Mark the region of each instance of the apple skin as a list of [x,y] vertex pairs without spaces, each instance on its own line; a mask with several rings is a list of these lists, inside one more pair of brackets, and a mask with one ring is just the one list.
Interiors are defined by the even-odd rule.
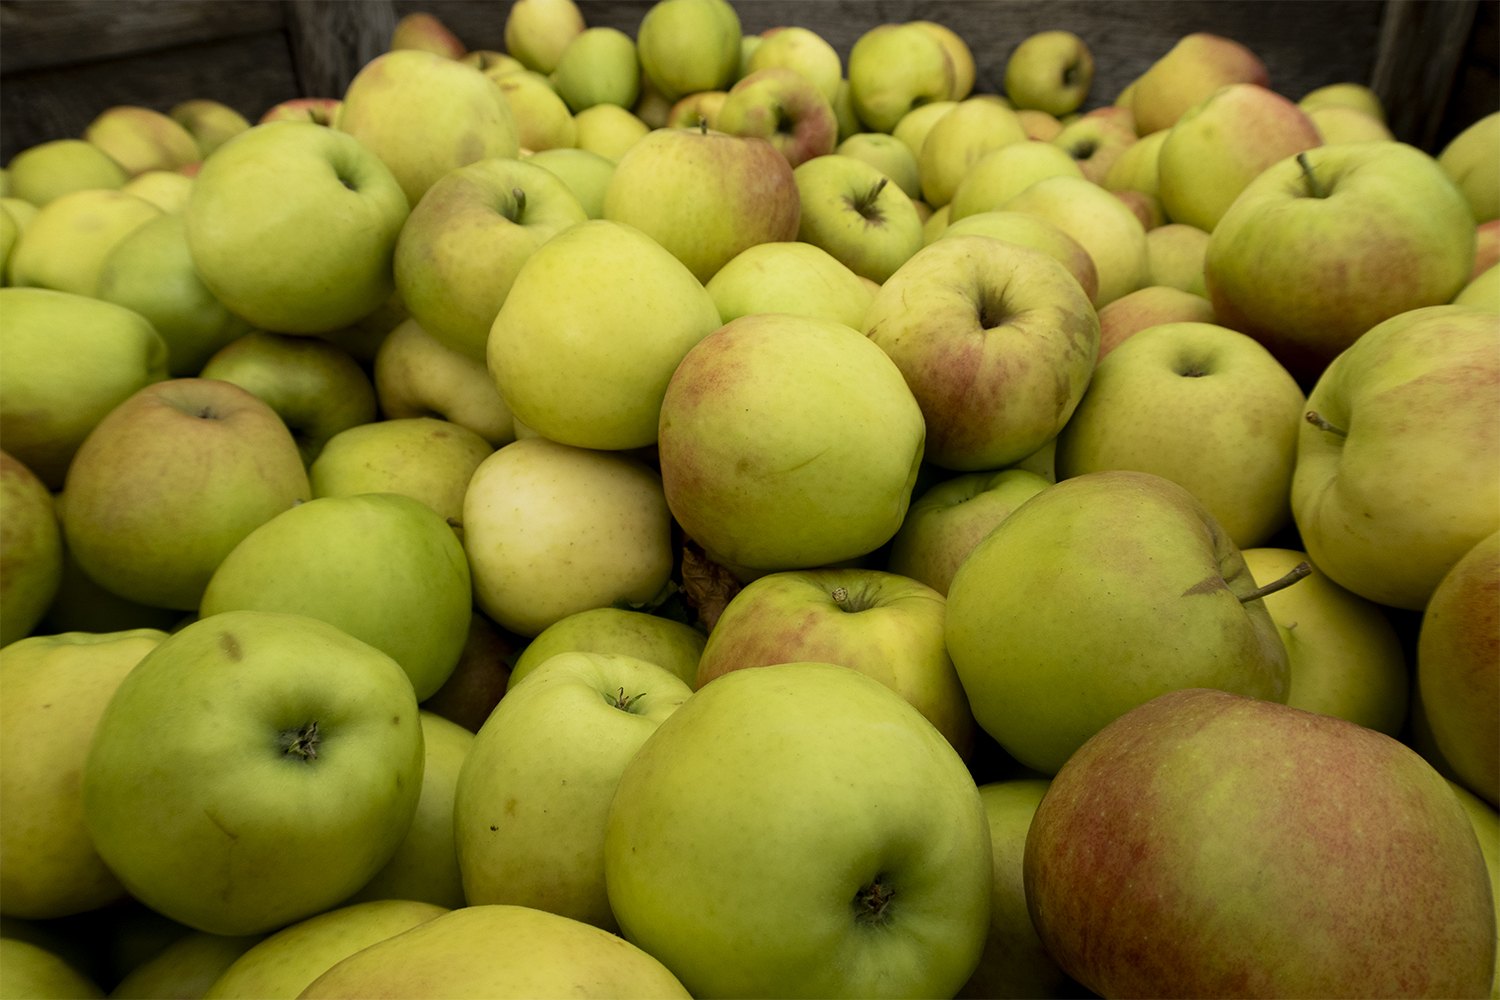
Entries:
[[[883,995],[952,996],[972,972],[982,951],[989,920],[990,855],[988,825],[974,781],[953,748],[909,703],[875,679],[836,664],[801,662],[734,671],[699,689],[651,734],[624,768],[607,820],[605,870],[609,900],[625,936],[662,960],[694,995],[861,997]],[[888,883],[899,885],[903,906],[884,908]],[[753,777],[776,773],[775,783]]]
[[152,108],[133,105],[114,105],[101,112],[85,126],[81,137],[104,151],[132,176],[154,169],[174,170],[202,159],[197,142],[184,126],[169,116]]
[[1170,222],[1147,231],[1148,257],[1148,286],[1165,286],[1177,288],[1204,298],[1208,297],[1204,274],[1204,265],[1209,239],[1207,232],[1186,224]]
[[858,36],[849,50],[846,75],[854,111],[859,121],[870,130],[890,133],[907,112],[930,102],[954,100],[957,78],[956,67],[942,40],[929,30],[911,22],[889,22],[874,26]]
[[220,101],[203,98],[193,98],[176,103],[169,109],[168,116],[181,125],[193,137],[198,148],[199,159],[205,158],[230,138],[251,127],[250,122],[236,109]]
[[1500,428],[1493,416],[1500,408],[1500,353],[1496,349],[1494,314],[1478,309],[1446,304],[1399,314],[1368,331],[1328,366],[1309,395],[1307,407],[1332,429],[1305,422],[1301,427],[1290,497],[1296,526],[1311,560],[1338,584],[1378,604],[1421,611],[1447,571],[1479,541],[1500,528]]
[[118,189],[128,180],[127,172],[97,146],[78,138],[64,138],[38,143],[16,153],[6,165],[10,196],[39,207],[64,194],[86,189]]
[[1068,270],[1083,289],[1092,304],[1096,302],[1099,294],[1099,278],[1093,259],[1081,244],[1056,224],[1038,215],[1023,212],[995,210],[980,212],[947,222],[938,237],[962,235],[983,235],[1039,250],[1053,257]]
[[331,128],[342,105],[342,99],[327,97],[305,97],[288,99],[267,108],[255,123],[262,124],[275,121],[292,121],[307,122]]
[[1433,594],[1422,617],[1417,646],[1416,671],[1422,709],[1438,749],[1461,783],[1494,807],[1500,805],[1500,689],[1500,530],[1477,543],[1449,570]]
[[94,295],[103,263],[116,246],[139,227],[163,213],[159,207],[122,189],[89,189],[69,193],[49,201],[20,232],[7,265],[6,280],[11,286],[48,288],[87,296]]
[[474,431],[449,421],[428,417],[375,420],[349,428],[332,436],[308,469],[312,496],[345,496],[375,492],[399,493],[421,501],[451,524],[461,520],[463,497],[474,470],[495,449]]
[[639,23],[636,34],[637,54],[645,77],[668,103],[694,92],[727,89],[738,69],[742,31],[739,15],[727,0],[660,0],[651,4]]
[[1137,123],[1137,133],[1143,136],[1172,126],[1189,110],[1222,86],[1239,82],[1270,86],[1267,68],[1258,55],[1245,46],[1231,39],[1206,32],[1192,32],[1179,38],[1168,51],[1151,64],[1131,85],[1128,105]]
[[189,929],[162,948],[129,969],[111,989],[111,997],[128,998],[185,996],[199,997],[234,963],[263,938],[262,934],[228,935]]
[[[384,654],[317,619],[261,612],[231,612],[190,623],[148,653],[117,689],[98,724],[83,771],[84,819],[99,853],[136,898],[181,923],[217,934],[261,934],[334,905],[369,879],[388,860],[411,823],[420,791],[423,753],[416,701],[404,671]],[[296,753],[301,771],[287,769],[287,755]],[[313,754],[343,744],[350,752]]]
[[52,494],[33,472],[8,452],[0,451],[0,648],[31,634],[42,620],[58,591],[63,575],[64,557],[61,531]]
[[748,314],[771,312],[797,314],[827,320],[858,328],[873,297],[866,281],[826,250],[802,240],[761,243],[747,248],[726,263],[705,286],[725,323]]
[[1116,194],[1082,178],[1055,176],[1041,179],[999,206],[999,210],[1029,212],[1051,221],[1085,248],[1093,260],[1098,278],[1098,291],[1093,300],[1098,309],[1146,284],[1148,272],[1146,230],[1139,218]]
[[1161,148],[1171,130],[1165,129],[1137,138],[1137,142],[1132,143],[1112,162],[1101,183],[1107,190],[1116,191],[1133,190],[1152,195],[1159,195],[1160,187],[1159,158]]
[[550,77],[557,91],[574,114],[598,104],[610,104],[629,109],[639,99],[641,72],[634,38],[620,29],[603,25],[586,28],[571,39],[560,55],[555,69]]
[[972,165],[954,189],[949,205],[949,224],[978,213],[993,211],[1036,181],[1049,176],[1083,177],[1084,173],[1077,161],[1064,149],[1049,142],[1028,141],[1012,143],[986,153]]
[[1059,117],[1073,113],[1081,107],[1092,85],[1094,72],[1094,57],[1086,42],[1074,33],[1062,30],[1049,30],[1027,35],[1012,51],[1006,60],[1003,79],[1004,93],[1017,109],[1026,108],[1040,110]]
[[1316,129],[1324,144],[1376,140],[1397,141],[1395,136],[1383,120],[1356,108],[1336,105],[1326,105],[1304,110]]
[[1150,327],[1168,323],[1191,322],[1214,324],[1215,318],[1212,303],[1203,295],[1184,291],[1176,287],[1150,285],[1122,296],[1098,311],[1101,334],[1098,362],[1102,362],[1109,354],[1136,333]]
[[1066,152],[1078,165],[1083,177],[1102,187],[1113,166],[1139,140],[1130,122],[1091,113],[1068,122],[1049,143]]
[[1485,996],[1493,971],[1495,932],[1484,859],[1469,819],[1442,777],[1414,752],[1393,738],[1340,719],[1220,691],[1197,689],[1166,693],[1128,713],[1081,748],[1055,776],[1032,821],[1022,865],[1028,905],[1040,938],[1063,969],[1099,996],[1325,995]]
[[554,73],[567,46],[585,30],[585,17],[574,0],[517,0],[507,11],[503,32],[503,40],[506,52],[521,62],[527,69],[546,74]]
[[483,361],[449,347],[425,331],[418,321],[409,317],[399,322],[381,341],[373,362],[373,381],[381,414],[384,419],[439,417],[474,432],[495,448],[515,439],[513,415],[500,394]]
[[554,148],[577,148],[577,125],[571,110],[557,91],[549,77],[530,70],[517,70],[491,77],[502,93],[511,112],[516,131],[519,150],[534,152]]
[[630,110],[613,105],[603,104],[583,110],[575,115],[577,130],[577,148],[605,157],[612,163],[617,163],[632,146],[651,131],[652,127]]
[[589,150],[575,148],[544,150],[526,158],[528,162],[546,169],[563,181],[590,219],[602,218],[604,194],[615,165],[614,161]]
[[1500,217],[1500,168],[1495,165],[1500,156],[1500,112],[1494,112],[1478,119],[1449,141],[1437,154],[1437,162],[1459,189],[1468,203],[1476,223],[1483,223]]
[[[1194,496],[1173,482],[1147,473],[1107,470],[1060,481],[1018,507],[975,547],[953,578],[948,592],[947,643],[978,723],[1021,763],[1045,775],[1054,774],[1086,740],[1113,720],[1162,692],[1187,687],[1212,687],[1276,701],[1286,700],[1289,670],[1286,651],[1263,602],[1243,599],[1256,587],[1237,548]],[[1151,551],[1149,574],[1137,554]],[[1164,629],[1178,638],[1164,647]]]
[[843,78],[842,56],[828,40],[809,28],[793,25],[771,27],[761,34],[761,42],[754,47],[745,63],[746,72],[741,74],[740,79],[770,67],[783,67],[794,71],[813,83],[831,106],[836,101]]
[[1387,119],[1381,97],[1368,85],[1350,81],[1341,81],[1317,87],[1303,95],[1296,103],[1305,111],[1312,112],[1324,107],[1336,107],[1357,110],[1383,122]]
[[[1449,784],[1468,814],[1477,835],[1488,869],[1492,897],[1495,901],[1497,920],[1497,946],[1500,946],[1500,812],[1470,792],[1463,786],[1450,779]],[[1495,978],[1492,982],[1490,997],[1500,996],[1500,965],[1497,965]]]
[[1453,304],[1481,308],[1493,313],[1500,313],[1500,268],[1491,267],[1469,281],[1453,299]]
[[403,15],[394,26],[389,44],[389,49],[419,49],[457,60],[462,58],[468,51],[464,43],[434,14],[419,11]]
[[834,151],[840,155],[851,156],[869,163],[886,175],[912,199],[917,200],[921,198],[920,176],[915,153],[904,143],[887,133],[859,131],[841,140]]
[[801,206],[798,239],[827,251],[856,274],[882,284],[923,245],[922,224],[910,198],[876,167],[856,158],[831,152],[806,161],[793,169]]
[[602,607],[577,612],[559,620],[539,634],[522,649],[510,673],[507,691],[553,656],[566,652],[583,652],[619,654],[636,658],[661,666],[691,686],[695,683],[700,659],[706,640],[704,633],[687,624],[646,612],[626,608]]
[[797,71],[783,66],[766,66],[733,83],[714,117],[714,128],[730,134],[763,138],[777,148],[793,168],[811,159],[833,153],[838,141],[838,124],[831,103],[813,82]]
[[975,96],[966,99],[938,118],[928,130],[917,155],[924,201],[937,210],[950,202],[960,183],[977,162],[987,154],[1005,146],[1029,141],[1019,120],[1008,105],[985,96]]
[[944,99],[918,104],[903,114],[889,131],[890,135],[906,144],[914,157],[919,157],[927,135],[935,124],[950,111],[957,107],[959,102],[951,99]]
[[7,996],[68,997],[84,1000],[102,999],[107,995],[96,981],[65,958],[47,947],[15,937],[0,937],[0,988]]

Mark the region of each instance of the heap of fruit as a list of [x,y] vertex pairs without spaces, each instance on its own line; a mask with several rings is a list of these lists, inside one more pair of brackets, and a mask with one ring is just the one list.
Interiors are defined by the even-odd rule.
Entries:
[[1094,68],[1086,41],[1060,29],[1015,44],[1000,93],[976,93],[972,50],[931,20],[871,25],[846,55],[794,24],[748,36],[727,0],[659,0],[633,33],[588,25],[572,0],[516,0],[505,13],[505,52],[470,51],[434,16],[413,14],[340,95],[286,101],[253,123],[216,101],[105,109],[83,134],[22,150],[3,172],[0,313],[0,995],[151,996],[1495,996],[1500,741],[1500,111],[1430,154],[1392,137],[1373,92],[1356,82],[1282,95],[1255,53],[1222,36],[1187,34],[1125,89],[1086,111]]

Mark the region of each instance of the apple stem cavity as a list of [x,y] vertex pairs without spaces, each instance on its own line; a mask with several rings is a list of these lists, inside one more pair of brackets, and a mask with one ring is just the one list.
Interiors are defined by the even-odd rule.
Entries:
[[874,606],[873,602],[868,599],[868,595],[853,595],[845,586],[837,586],[829,592],[830,599],[843,611],[847,613],[856,613]]
[[862,195],[850,197],[848,201],[852,209],[868,221],[881,221],[884,217],[876,208],[877,200],[889,181],[888,177],[880,177],[873,186]]
[[280,735],[280,746],[286,755],[299,758],[307,763],[317,759],[320,740],[317,720],[313,720],[298,729],[283,730]]
[[882,876],[877,875],[870,883],[857,891],[854,898],[855,918],[859,924],[879,926],[889,922],[889,910],[895,891],[881,882]]
[[1311,424],[1323,431],[1333,433],[1341,437],[1347,437],[1346,430],[1328,421],[1314,410],[1310,410],[1305,413],[1305,419]]
[[525,212],[527,200],[525,190],[519,187],[514,187],[511,192],[515,202],[515,213],[513,217],[513,221],[520,222]]
[[606,699],[611,703],[613,707],[623,711],[630,712],[634,711],[640,699],[646,696],[644,692],[631,695],[626,695],[624,687],[619,687],[614,695],[606,695]]
[[1320,199],[1328,197],[1328,193],[1314,173],[1311,163],[1305,151],[1297,154],[1296,159],[1302,169],[1309,195]]
[[1301,561],[1284,575],[1239,597],[1241,603],[1246,604],[1259,599],[1286,588],[1310,575],[1312,571],[1309,561]]

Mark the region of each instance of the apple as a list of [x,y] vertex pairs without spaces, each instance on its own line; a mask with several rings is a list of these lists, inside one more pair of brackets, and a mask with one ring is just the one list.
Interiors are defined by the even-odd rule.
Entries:
[[881,23],[857,35],[848,53],[846,74],[852,106],[858,120],[869,130],[889,133],[912,110],[928,103],[955,101],[957,69],[944,41],[928,29],[910,21]]
[[624,109],[630,109],[639,99],[641,72],[634,38],[618,28],[602,25],[586,28],[572,38],[561,52],[551,78],[556,90],[573,114],[599,104],[616,105]]
[[771,143],[794,168],[811,159],[833,153],[838,141],[838,124],[831,103],[815,83],[796,70],[781,65],[772,65],[754,71],[732,84],[714,117],[714,128],[732,135],[759,137]]
[[5,450],[31,470],[51,490],[61,489],[69,464],[86,435],[113,408],[142,387],[166,379],[168,351],[165,342],[145,318],[132,310],[86,296],[38,288],[0,288],[0,434]]
[[548,77],[536,72],[522,69],[491,77],[504,95],[514,119],[520,150],[533,152],[553,148],[575,148],[577,140],[577,126],[571,110]]
[[810,28],[794,25],[780,25],[761,32],[760,41],[749,54],[739,80],[769,67],[780,67],[792,70],[813,84],[832,107],[843,82],[843,62],[839,51],[825,38]]
[[[105,589],[83,572],[64,542],[62,573],[55,596],[32,635],[56,635],[69,632],[103,633],[147,628],[169,631],[176,629],[190,616],[183,611],[151,606],[119,596]],[[59,513],[62,498],[54,497]]]
[[509,675],[507,689],[514,686],[552,657],[564,653],[579,652],[621,655],[642,660],[664,668],[690,686],[696,682],[699,661],[706,641],[704,633],[685,623],[640,610],[615,607],[598,607],[570,614],[544,629],[521,650]]
[[1416,658],[1416,672],[1422,709],[1437,747],[1462,784],[1493,806],[1500,805],[1500,694],[1500,601],[1500,529],[1478,542],[1451,567],[1434,592],[1421,619]]
[[521,267],[489,331],[486,365],[513,416],[544,436],[562,444],[602,450],[622,450],[648,446],[656,440],[661,401],[673,371],[689,349],[721,324],[713,298],[685,264],[641,231],[625,223],[606,219],[584,221],[562,232],[534,251]]
[[374,359],[373,379],[380,411],[385,419],[435,417],[458,425],[478,435],[495,448],[515,439],[513,417],[483,362],[446,346],[425,331],[414,318],[401,321],[382,341]]
[[1112,118],[1090,114],[1068,122],[1049,143],[1063,150],[1078,164],[1083,177],[1102,187],[1114,164],[1139,140],[1132,125]]
[[637,54],[645,77],[668,103],[693,92],[727,89],[738,68],[742,30],[738,14],[728,0],[655,0],[642,17],[636,31]]
[[1156,227],[1166,223],[1167,217],[1158,196],[1134,190],[1124,190],[1113,193],[1136,217],[1147,232]]
[[793,170],[801,208],[797,240],[825,250],[856,274],[881,284],[923,246],[923,227],[910,198],[876,167],[863,160],[833,152],[804,161]]
[[215,934],[261,934],[330,907],[362,885],[388,860],[409,827],[420,793],[423,752],[416,703],[407,676],[390,657],[323,622],[302,616],[242,610],[200,619],[160,642],[122,681],[98,723],[83,769],[84,822],[101,856],[136,898],[173,919]]
[[1500,312],[1500,268],[1493,266],[1470,280],[1452,300],[1453,304],[1481,308],[1492,313]]
[[838,664],[800,662],[734,671],[701,688],[656,729],[624,767],[608,817],[604,860],[609,902],[626,938],[659,958],[694,995],[813,996],[952,996],[975,969],[987,934],[991,880],[988,826],[975,783],[953,747],[911,704],[879,681]]
[[0,992],[6,996],[25,997],[67,997],[82,1000],[102,999],[107,995],[95,980],[62,955],[40,944],[10,936],[0,937]]
[[921,196],[920,176],[916,156],[906,144],[892,135],[880,132],[858,131],[841,140],[834,152],[841,155],[860,159],[876,167],[912,199],[919,200]]
[[627,151],[652,130],[651,126],[630,110],[612,104],[600,104],[580,111],[574,116],[577,148],[597,154],[617,164]]
[[48,288],[92,297],[98,285],[101,268],[109,253],[128,235],[163,212],[147,200],[119,189],[89,189],[62,195],[41,207],[17,238],[7,266],[7,280],[10,285]]
[[1471,281],[1500,261],[1500,218],[1477,225],[1475,235],[1475,259],[1474,268],[1471,274]]
[[181,172],[160,170],[151,170],[133,177],[118,189],[134,195],[155,205],[164,212],[178,214],[185,208],[193,187],[193,178]]
[[107,108],[92,119],[84,128],[82,138],[103,150],[131,176],[153,169],[174,170],[202,159],[203,155],[194,137],[182,124],[165,114],[152,108],[134,105],[116,105]]
[[921,148],[933,125],[949,111],[957,107],[959,102],[952,100],[939,100],[916,105],[899,119],[895,126],[888,131],[890,135],[907,145],[914,156],[920,156]]
[[129,179],[125,171],[98,146],[78,138],[64,138],[37,143],[17,152],[6,165],[10,197],[22,200],[39,207],[64,194],[87,189],[118,189]]
[[1204,266],[1209,239],[1209,233],[1188,224],[1170,222],[1147,231],[1148,259],[1148,286],[1164,286],[1176,288],[1206,298],[1208,294],[1205,281]]
[[294,121],[303,122],[332,127],[337,117],[343,101],[339,98],[327,97],[301,97],[288,99],[268,107],[257,120],[256,125],[277,121]]
[[798,240],[763,243],[747,248],[723,266],[705,286],[718,309],[721,321],[726,323],[741,316],[757,313],[791,313],[835,322],[858,328],[873,297],[867,282],[829,252],[813,244]]
[[1017,109],[1037,109],[1059,117],[1078,111],[1089,94],[1094,74],[1094,59],[1088,44],[1074,33],[1063,30],[1047,30],[1033,33],[1022,39],[1010,53],[1004,64],[1003,86],[1005,95]]
[[1387,119],[1381,97],[1368,85],[1352,81],[1339,81],[1316,87],[1304,94],[1296,103],[1305,111],[1311,113],[1325,107],[1336,107],[1357,110],[1383,122]]
[[1085,248],[1094,262],[1098,279],[1098,291],[1093,301],[1099,308],[1145,285],[1148,273],[1146,231],[1140,220],[1115,194],[1082,178],[1055,176],[1038,180],[1000,206],[1000,210],[1029,212],[1051,221]]
[[1135,333],[1157,325],[1186,322],[1213,324],[1216,318],[1211,303],[1203,296],[1169,286],[1147,286],[1121,297],[1098,311],[1101,334],[1098,360],[1102,362],[1106,356]]
[[193,138],[197,147],[199,160],[207,157],[230,138],[250,128],[251,124],[239,111],[221,101],[205,98],[193,98],[175,103],[168,111],[168,116],[184,128]]
[[365,493],[398,493],[420,501],[451,524],[461,521],[463,497],[474,470],[495,449],[476,432],[453,422],[433,417],[412,417],[375,420],[353,426],[332,435],[308,468],[312,497],[347,497]]
[[971,95],[976,81],[976,67],[973,51],[961,35],[945,24],[932,20],[919,18],[910,22],[938,40],[948,55],[954,69],[954,80],[948,98],[959,102]]
[[1500,217],[1500,168],[1496,164],[1500,157],[1500,112],[1493,112],[1474,121],[1445,144],[1436,155],[1438,164],[1460,190],[1468,204],[1476,223],[1483,223]]
[[466,493],[463,512],[464,546],[470,563],[477,607],[498,624],[522,637],[532,637],[570,613],[619,603],[642,604],[654,598],[668,582],[673,565],[670,517],[657,471],[631,456],[568,446],[539,437],[528,437],[500,448],[477,467]]
[[[630,110],[633,117],[640,121],[646,130],[660,128],[666,124],[673,106],[688,93],[675,98],[668,98],[653,82],[650,76],[643,67],[639,95],[635,104]],[[638,45],[637,53],[639,59],[640,51]],[[703,91],[689,91],[690,94]]]
[[1396,137],[1382,119],[1353,107],[1331,104],[1303,110],[1316,129],[1324,144],[1379,140],[1396,141]]
[[0,647],[4,647],[32,633],[48,610],[60,587],[64,563],[61,531],[52,495],[45,484],[25,465],[7,452],[0,450]]
[[[1457,783],[1450,780],[1449,785],[1464,807],[1475,830],[1488,870],[1492,898],[1496,901],[1497,923],[1497,944],[1500,944],[1500,816],[1495,809]],[[1491,996],[1495,995],[1500,984],[1500,966],[1496,966],[1496,976],[1491,985]]]
[[712,91],[699,91],[684,96],[673,103],[666,117],[664,127],[677,128],[707,127],[711,129],[719,129],[717,122],[719,112],[728,96],[728,91],[716,90]]
[[974,547],[1017,507],[1052,484],[1048,479],[1034,471],[1013,467],[1002,470],[954,474],[932,484],[913,500],[901,527],[892,540],[887,566],[890,571],[924,583],[946,597],[953,575]]
[[441,19],[431,13],[418,11],[405,14],[396,21],[389,42],[389,49],[419,49],[457,60],[461,59],[468,51],[466,46]]
[[937,119],[927,131],[918,154],[919,172],[924,200],[935,209],[947,205],[960,183],[979,160],[990,152],[1011,144],[1029,142],[1015,112],[1001,102],[982,96],[966,98]]
[[1026,141],[1008,144],[985,154],[966,171],[956,187],[948,204],[950,224],[972,215],[995,210],[1036,181],[1053,176],[1083,177],[1084,173],[1077,160],[1066,150],[1049,142]]
[[1160,150],[1171,130],[1164,129],[1139,138],[1127,146],[1111,164],[1099,184],[1112,191],[1136,190],[1151,195],[1159,195],[1160,185],[1159,162]]
[[767,140],[753,136],[736,136],[704,129],[662,129],[654,130],[630,147],[617,164],[605,193],[604,219],[635,227],[679,258],[700,282],[707,282],[722,265],[751,244],[795,239],[801,209],[791,163]]
[[1082,245],[1056,224],[1038,215],[1016,211],[993,210],[975,213],[947,223],[935,238],[963,235],[986,236],[1038,250],[1051,256],[1064,266],[1079,284],[1092,304],[1098,296],[1098,273],[1092,258]]
[[1232,39],[1198,30],[1181,36],[1166,53],[1155,60],[1132,84],[1128,106],[1136,120],[1138,134],[1143,136],[1172,126],[1186,112],[1223,86],[1236,83],[1249,83],[1270,86],[1266,65],[1255,52]]
[[311,495],[305,468],[291,433],[273,409],[249,391],[221,380],[185,378],[158,382],[137,391],[114,408],[87,435],[68,469],[60,511],[66,545],[84,572],[108,590],[144,605],[194,611],[218,563],[252,530]]
[[495,156],[455,169],[436,181],[412,211],[397,240],[393,262],[395,286],[410,314],[428,334],[454,350],[483,361],[490,329],[522,265],[538,247],[569,226],[586,220],[588,215],[566,184],[556,175],[528,161]]
[[1468,817],[1442,777],[1409,748],[1390,737],[1347,721],[1240,695],[1203,689],[1167,692],[1122,717],[1078,750],[1055,776],[1032,820],[1022,863],[1026,898],[1039,938],[1061,968],[1098,995],[1362,995],[1484,996],[1490,985],[1495,953],[1494,903],[1490,900],[1485,862]]
[[952,472],[997,469],[1029,455],[1058,434],[1081,399],[1093,371],[1098,347],[1098,319],[1083,289],[1062,264],[1040,250],[981,236],[945,236],[919,251],[880,287],[864,320],[865,335],[894,361],[920,406],[926,425],[926,460]]
[[131,998],[200,996],[233,964],[248,950],[262,939],[262,934],[221,934],[189,929],[157,951],[131,967],[109,993],[112,998]]
[[1286,703],[1293,707],[1339,717],[1395,737],[1401,737],[1407,714],[1410,679],[1401,637],[1386,610],[1334,584],[1299,550],[1257,546],[1241,551],[1255,581],[1266,586],[1308,562],[1309,575],[1295,585],[1263,597],[1288,652],[1292,682]]
[[752,572],[820,566],[867,554],[889,541],[903,519],[923,454],[923,414],[894,362],[878,345],[851,327],[805,316],[768,313],[743,316],[719,328],[690,349],[671,377],[661,407],[658,454],[666,500],[675,520],[714,560]]
[[1445,304],[1401,313],[1366,332],[1327,367],[1308,396],[1308,417],[1300,431],[1290,497],[1296,526],[1311,558],[1334,582],[1376,603],[1409,610],[1422,610],[1445,574],[1473,546],[1500,527],[1500,426],[1493,418],[1500,406],[1500,364],[1494,314],[1479,309]]
[[525,159],[527,163],[547,169],[561,180],[583,209],[587,218],[596,219],[603,217],[604,195],[616,163],[600,154],[582,148],[542,150]]
[[[1053,775],[1086,740],[1116,718],[1162,692],[1191,687],[1212,687],[1276,701],[1286,700],[1289,670],[1286,652],[1239,550],[1201,502],[1184,488],[1153,473],[1105,470],[1061,480],[1015,509],[976,546],[955,573],[948,590],[947,645],[979,725],[1022,765]],[[1150,550],[1148,564],[1137,554]]]
[[1064,126],[1060,119],[1045,112],[1035,109],[1019,108],[1015,110],[1029,138],[1049,144],[1061,131]]
[[1212,232],[1204,262],[1206,286],[1221,322],[1263,341],[1302,382],[1310,383],[1335,356],[1378,323],[1405,311],[1451,301],[1472,269],[1476,227],[1462,195],[1432,157],[1411,145],[1380,141],[1316,147],[1268,166],[1242,192]]
[[512,665],[517,659],[516,651],[525,641],[501,628],[477,609],[471,616],[469,632],[457,665],[439,690],[420,703],[423,710],[454,722],[472,733],[477,731],[503,695],[509,680]]

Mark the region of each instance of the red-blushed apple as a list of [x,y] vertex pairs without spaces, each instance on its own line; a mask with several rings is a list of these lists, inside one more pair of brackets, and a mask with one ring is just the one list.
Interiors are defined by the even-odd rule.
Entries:
[[1062,149],[1076,162],[1085,178],[1101,186],[1114,165],[1139,139],[1130,123],[1096,115],[1085,115],[1066,124],[1058,134],[1050,140],[1050,144]]
[[304,97],[288,99],[273,105],[265,110],[255,124],[261,124],[276,121],[304,121],[323,126],[332,126],[342,103],[341,99],[329,97]]
[[737,81],[728,91],[714,118],[714,128],[733,135],[761,137],[775,146],[793,168],[810,159],[832,153],[838,143],[838,125],[832,106],[816,84],[795,70],[782,66],[766,66]]
[[403,15],[396,23],[389,42],[389,49],[420,49],[457,60],[462,58],[467,52],[467,47],[449,27],[436,15],[423,11],[415,11]]
[[111,106],[102,111],[85,126],[81,137],[103,150],[131,176],[155,169],[172,170],[203,158],[196,141],[183,125],[162,112],[150,107],[131,104]]
[[1212,304],[1206,297],[1169,286],[1146,286],[1116,299],[1098,311],[1100,332],[1099,362],[1135,332],[1157,325],[1179,322],[1214,323],[1215,317]]
[[1136,120],[1138,133],[1143,136],[1172,126],[1186,112],[1224,85],[1241,82],[1269,86],[1267,67],[1258,55],[1243,44],[1226,37],[1205,32],[1192,32],[1179,38],[1171,48],[1154,62],[1133,82],[1128,106]]

